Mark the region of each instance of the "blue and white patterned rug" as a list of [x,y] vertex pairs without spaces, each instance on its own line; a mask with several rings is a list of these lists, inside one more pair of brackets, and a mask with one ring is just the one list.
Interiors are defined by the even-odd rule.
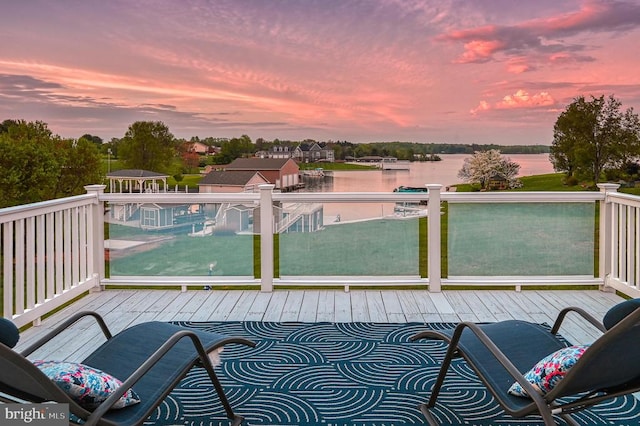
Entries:
[[[416,324],[338,323],[192,322],[181,322],[185,326],[248,338],[258,343],[256,348],[228,344],[222,354],[222,363],[216,370],[234,410],[245,417],[244,425],[275,425],[376,426],[405,424],[410,425],[426,424],[418,406],[427,399],[447,347],[440,341],[409,342],[410,336],[427,328],[438,329],[455,326],[447,323]],[[539,418],[529,417],[525,420],[515,420],[503,412],[463,360],[456,360],[452,365],[433,413],[445,425],[529,425],[538,423]],[[206,426],[229,424],[204,369],[195,368],[144,424]],[[640,425],[640,404],[634,397],[623,397],[575,415],[580,424]]]

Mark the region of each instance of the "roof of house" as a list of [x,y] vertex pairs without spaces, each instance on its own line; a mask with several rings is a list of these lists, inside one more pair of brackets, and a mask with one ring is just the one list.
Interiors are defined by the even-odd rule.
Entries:
[[250,170],[254,171],[261,170],[279,170],[289,161],[294,161],[289,158],[238,158],[228,165],[225,166],[225,170]]
[[256,174],[267,183],[269,182],[257,171],[211,171],[201,179],[198,185],[217,185],[240,186],[245,186]]
[[136,177],[146,178],[159,178],[168,177],[168,175],[160,173],[139,169],[122,169],[124,170],[119,170],[108,173],[106,177],[138,178]]
[[315,142],[311,143],[301,143],[296,147],[303,151],[318,150],[322,150],[324,149],[318,142]]

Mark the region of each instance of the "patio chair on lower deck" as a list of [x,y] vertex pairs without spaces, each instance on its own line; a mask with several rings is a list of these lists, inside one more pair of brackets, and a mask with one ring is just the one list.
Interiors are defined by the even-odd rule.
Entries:
[[[256,344],[246,339],[203,331],[187,329],[171,323],[151,321],[138,324],[112,335],[103,319],[95,312],[81,312],[68,319],[20,353],[11,349],[19,339],[18,331],[10,321],[4,319],[0,328],[0,381],[0,398],[8,402],[53,402],[69,404],[69,411],[88,425],[130,426],[142,424],[195,365],[205,369],[224,409],[233,426],[242,423],[243,418],[233,412],[215,372],[208,354],[227,344],[236,343],[251,346]],[[44,362],[44,367],[54,365],[48,372],[54,374],[59,381],[57,386],[49,374],[45,375],[39,362],[35,364],[26,357],[83,317],[92,317],[96,320],[107,340],[80,364],[71,363],[74,367],[81,366],[61,379],[56,369],[69,363]],[[71,396],[68,388],[91,383],[109,383],[111,388],[99,395],[91,395],[90,399],[84,398],[86,389],[82,389],[83,394]],[[111,381],[115,377],[123,382],[115,390]],[[68,387],[66,393],[61,387]],[[86,400],[91,406],[87,407]]]
[[[432,410],[435,406],[452,359],[459,356],[464,358],[505,411],[517,419],[533,414],[541,415],[545,425],[555,425],[554,415],[559,416],[570,425],[577,425],[571,414],[612,398],[633,393],[640,389],[640,298],[620,303],[609,310],[603,320],[603,324],[580,308],[570,307],[560,312],[551,330],[542,325],[518,320],[511,320],[487,324],[461,323],[451,330],[426,331],[413,335],[412,340],[427,338],[446,340],[449,346],[428,402],[419,407],[431,426],[439,423]],[[567,348],[567,344],[557,334],[566,315],[573,311],[604,333],[590,345]]]

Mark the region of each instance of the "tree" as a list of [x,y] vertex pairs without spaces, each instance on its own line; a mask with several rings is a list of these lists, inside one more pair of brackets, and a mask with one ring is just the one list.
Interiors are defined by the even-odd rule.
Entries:
[[0,208],[36,202],[84,193],[84,185],[102,182],[100,159],[97,149],[93,143],[86,141],[63,140],[51,132],[45,123],[39,121],[29,122],[22,120],[5,120],[0,131],[0,196]]
[[85,135],[81,136],[81,140],[83,138],[90,141],[99,146],[102,144],[103,144],[103,139],[98,136],[93,135],[89,134],[83,134]]
[[237,158],[239,158],[247,154],[252,154],[254,151],[254,146],[251,141],[250,137],[246,135],[243,135],[239,138],[233,138],[223,143],[222,145],[220,154],[216,156],[216,164],[226,164],[230,163]]
[[477,151],[470,157],[465,159],[462,169],[459,170],[458,177],[464,181],[470,183],[479,183],[482,189],[488,189],[489,181],[497,175],[507,180],[508,187],[512,188],[520,186],[519,182],[516,178],[520,168],[520,165],[501,155],[500,151],[496,150],[489,150],[487,151]]
[[102,172],[102,162],[98,146],[91,140],[81,138],[77,141],[70,139],[60,140],[56,142],[56,151],[60,167],[59,177],[56,182],[56,188],[54,194],[54,198],[65,196],[77,195],[85,193],[84,186],[90,183],[98,183],[102,182],[104,176]]
[[178,150],[179,154],[182,164],[182,172],[187,173],[192,173],[195,168],[196,172],[200,162],[200,155],[192,149],[195,142],[192,138],[189,142],[182,140],[178,142]]
[[551,147],[550,158],[555,170],[565,172],[568,177],[572,176],[591,180],[595,183],[599,182],[603,173],[608,170],[620,169],[640,156],[640,121],[631,108],[621,112],[621,102],[611,96],[607,99],[603,96],[596,98],[592,96],[590,102],[580,95],[559,116],[554,126],[554,139]]
[[163,122],[138,121],[129,126],[127,131],[118,146],[118,157],[128,169],[141,169],[158,172],[170,172],[173,161],[176,155],[176,144],[174,136],[170,133],[168,128]]

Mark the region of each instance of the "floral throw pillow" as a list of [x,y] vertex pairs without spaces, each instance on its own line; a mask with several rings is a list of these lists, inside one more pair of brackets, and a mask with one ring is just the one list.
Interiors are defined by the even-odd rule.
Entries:
[[[544,395],[553,389],[559,382],[575,364],[589,346],[590,345],[576,345],[561,349],[547,356],[540,361],[530,370],[524,375],[525,379],[533,385],[534,389]],[[513,395],[527,397],[529,396],[519,383],[515,382],[507,391]]]
[[[94,410],[109,397],[112,392],[122,385],[121,381],[107,373],[97,369],[78,363],[59,361],[47,361],[37,360],[32,363],[37,367],[59,387],[81,406],[88,410]],[[112,409],[123,408],[140,402],[138,395],[130,388],[112,407]]]

